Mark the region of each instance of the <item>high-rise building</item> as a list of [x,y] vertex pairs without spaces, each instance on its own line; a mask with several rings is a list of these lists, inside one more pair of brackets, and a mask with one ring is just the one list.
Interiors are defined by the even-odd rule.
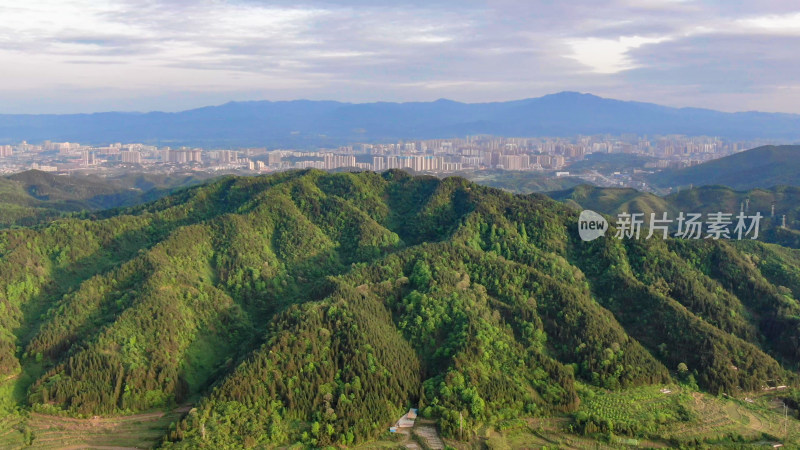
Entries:
[[282,164],[281,163],[282,158],[282,154],[281,152],[273,151],[268,154],[268,161],[267,161],[270,166],[274,166]]
[[503,155],[499,157],[499,165],[502,165],[505,170],[525,170],[529,168],[529,155]]
[[123,163],[141,164],[141,153],[137,151],[121,151],[120,154]]
[[328,153],[323,155],[323,165],[324,169],[328,170],[343,167],[356,167],[356,161],[355,156],[351,155],[344,155],[338,154]]
[[96,164],[94,152],[87,150],[83,150],[82,153],[82,165],[87,166],[92,166]]
[[234,163],[238,162],[238,152],[230,150],[219,150],[217,154],[218,154],[218,158],[221,163]]
[[497,166],[500,161],[500,152],[488,152],[484,154],[484,165],[491,168]]
[[385,160],[382,156],[376,156],[374,157],[373,158],[372,169],[377,172],[380,172],[385,170],[386,169]]
[[[198,149],[183,149],[179,150],[170,150],[166,152],[167,158],[167,162],[183,164],[183,163],[198,162],[198,163],[202,162],[202,150]],[[163,152],[162,157],[163,159]]]

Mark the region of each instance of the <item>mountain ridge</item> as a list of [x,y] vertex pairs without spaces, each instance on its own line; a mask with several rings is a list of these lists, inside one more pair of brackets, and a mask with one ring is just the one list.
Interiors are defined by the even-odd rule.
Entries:
[[56,175],[36,170],[30,170],[0,177],[0,209],[3,213],[0,217],[0,229],[11,226],[31,226],[54,219],[65,214],[77,214],[128,206],[153,200],[165,195],[177,188],[201,182],[206,177],[190,174],[165,176],[157,174],[133,173],[118,174],[107,177],[100,177],[93,175]]
[[590,94],[565,91],[540,97],[500,102],[465,103],[444,99],[428,102],[389,102],[355,103],[307,100],[273,101],[236,101],[177,112],[101,112],[88,114],[0,115],[0,142],[11,143],[20,141],[63,140],[97,144],[121,141],[170,145],[227,146],[293,146],[309,148],[340,145],[347,143],[461,137],[472,134],[487,134],[511,136],[567,136],[579,134],[676,134],[722,136],[733,138],[767,138],[791,140],[800,139],[800,114],[748,112],[727,113],[701,108],[674,108],[650,103],[609,99]]
[[[63,218],[38,227],[0,230],[0,346],[0,378],[14,386],[0,390],[0,407],[26,408],[38,414],[82,417],[123,415],[168,408],[199,397],[194,409],[163,433],[166,448],[272,447],[299,442],[310,447],[358,445],[375,441],[409,407],[415,406],[452,442],[475,435],[484,425],[500,427],[510,421],[567,414],[574,431],[675,439],[675,445],[691,445],[699,434],[683,437],[667,434],[671,426],[701,426],[689,403],[672,405],[665,416],[631,422],[611,422],[599,411],[579,409],[592,395],[676,382],[714,394],[758,391],[770,381],[795,385],[800,354],[800,252],[756,242],[600,239],[583,243],[577,233],[578,213],[544,195],[516,195],[456,178],[414,177],[401,171],[328,174],[314,169],[254,177],[227,176],[156,200],[89,219]],[[762,440],[764,435],[737,428],[749,440]]]
[[668,169],[652,174],[647,178],[655,185],[661,187],[678,187],[708,185],[722,185],[738,190],[748,190],[758,188],[770,188],[777,185],[787,185],[800,186],[800,145],[768,145],[751,149],[721,158],[705,162],[701,164],[680,169]]

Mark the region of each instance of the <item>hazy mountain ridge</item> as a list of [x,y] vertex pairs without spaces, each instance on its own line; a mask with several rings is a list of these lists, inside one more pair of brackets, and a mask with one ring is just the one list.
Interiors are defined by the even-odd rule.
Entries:
[[759,147],[714,160],[709,161],[702,164],[681,169],[669,169],[658,172],[649,177],[650,181],[658,186],[676,188],[680,187],[708,185],[723,185],[739,190],[747,190],[757,188],[768,188],[780,185],[800,186],[800,145],[785,145],[771,146]]
[[430,102],[391,103],[385,102],[357,104],[310,100],[234,102],[174,113],[109,113],[53,115],[0,115],[0,134],[2,142],[53,140],[93,143],[140,142],[170,145],[231,146],[288,146],[311,147],[337,145],[354,142],[457,137],[472,134],[488,134],[512,136],[563,136],[606,133],[673,134],[722,136],[733,138],[751,138],[800,139],[800,115],[756,112],[727,113],[695,108],[671,108],[648,103],[621,101],[572,92],[564,92],[541,97],[515,101],[471,104],[445,100]]
[[56,175],[36,170],[29,170],[0,178],[0,228],[14,225],[29,226],[56,218],[67,213],[86,212],[128,206],[153,200],[167,194],[175,188],[199,183],[203,180],[196,175],[166,175],[135,173],[105,177],[78,175]]

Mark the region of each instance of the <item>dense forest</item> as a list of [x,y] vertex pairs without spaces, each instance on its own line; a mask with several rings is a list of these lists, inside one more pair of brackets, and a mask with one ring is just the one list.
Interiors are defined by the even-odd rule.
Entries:
[[[38,226],[0,230],[0,380],[17,380],[11,395],[0,389],[0,409],[75,417],[123,415],[190,404],[191,409],[166,432],[160,445],[169,448],[247,448],[299,443],[311,447],[359,445],[379,438],[410,406],[435,423],[443,438],[468,440],[479,428],[526,417],[573,416],[575,430],[610,433],[615,427],[605,418],[577,412],[587,390],[605,393],[675,382],[714,395],[732,395],[778,385],[796,385],[800,358],[800,251],[761,242],[603,239],[583,243],[578,236],[576,210],[542,195],[516,195],[456,178],[413,177],[402,171],[327,174],[313,169],[256,177],[224,177],[147,203],[92,216],[61,218]],[[637,428],[619,423],[616,433],[635,435]]]

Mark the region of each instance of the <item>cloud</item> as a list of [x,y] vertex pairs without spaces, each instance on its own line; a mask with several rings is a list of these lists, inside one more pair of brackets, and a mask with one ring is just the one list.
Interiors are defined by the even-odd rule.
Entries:
[[768,15],[764,16],[752,17],[738,20],[737,23],[745,29],[768,34],[787,35],[800,36],[800,12],[797,13]]
[[492,101],[536,96],[563,90],[575,90],[628,99],[736,110],[742,107],[800,112],[800,91],[795,88],[798,72],[792,51],[800,34],[800,8],[792,1],[773,1],[765,6],[743,1],[615,0],[577,0],[569,2],[494,0],[384,2],[364,0],[249,1],[183,0],[41,0],[36,2],[7,0],[0,7],[5,26],[0,29],[0,104],[5,112],[66,112],[122,108],[175,110],[228,100],[313,98],[352,101],[412,101],[448,97],[463,101]]
[[647,44],[652,44],[666,41],[670,38],[648,38],[637,36],[622,36],[616,39],[585,38],[568,41],[568,45],[572,46],[573,52],[570,57],[587,66],[596,73],[611,74],[635,68],[637,64],[628,52]]

